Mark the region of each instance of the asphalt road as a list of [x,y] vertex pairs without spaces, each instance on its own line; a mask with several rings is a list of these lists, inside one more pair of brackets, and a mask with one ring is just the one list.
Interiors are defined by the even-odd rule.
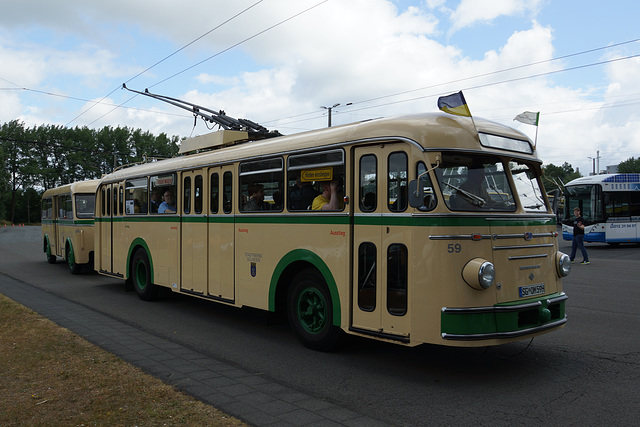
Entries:
[[[461,349],[427,345],[409,348],[351,337],[337,353],[321,353],[308,350],[298,343],[285,324],[268,325],[262,312],[244,309],[237,309],[166,292],[155,302],[142,302],[133,292],[125,292],[123,282],[88,272],[74,277],[60,260],[56,265],[48,265],[40,245],[40,227],[0,227],[0,274],[4,274],[220,360],[267,377],[281,384],[375,418],[388,425],[513,425],[561,424],[566,425],[638,425],[640,411],[640,245],[587,245],[592,264],[586,266],[575,264],[569,277],[564,280],[569,321],[564,329],[527,341],[482,349]],[[570,242],[560,241],[561,248],[568,253]]]

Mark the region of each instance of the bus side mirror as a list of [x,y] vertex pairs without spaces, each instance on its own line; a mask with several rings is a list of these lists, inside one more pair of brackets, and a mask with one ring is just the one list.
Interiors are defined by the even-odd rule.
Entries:
[[409,203],[411,207],[417,208],[423,206],[424,202],[424,191],[422,187],[418,188],[418,180],[413,180],[409,182],[408,190],[409,194]]

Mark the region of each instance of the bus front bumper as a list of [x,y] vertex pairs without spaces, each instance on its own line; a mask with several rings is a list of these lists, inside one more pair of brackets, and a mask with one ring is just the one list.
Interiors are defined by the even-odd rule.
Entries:
[[458,308],[446,307],[442,308],[441,317],[441,335],[443,339],[465,341],[499,339],[510,339],[535,334],[559,327],[567,322],[565,311],[565,302],[568,298],[564,292],[553,294],[522,303],[497,305],[489,307]]

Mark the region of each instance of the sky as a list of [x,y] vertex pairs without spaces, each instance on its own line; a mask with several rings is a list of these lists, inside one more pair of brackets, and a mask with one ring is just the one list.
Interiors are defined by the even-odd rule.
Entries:
[[[0,19],[0,125],[16,119],[29,127],[44,125],[96,128],[126,126],[182,138],[214,131],[183,109],[122,89],[122,85],[188,101],[237,118],[246,118],[287,135],[328,126],[328,106],[334,126],[373,118],[437,111],[437,97],[463,91],[472,115],[517,128],[537,142],[538,155],[545,164],[562,165],[566,162],[585,175],[640,155],[640,31],[636,22],[640,12],[640,3],[633,0],[610,2],[587,0],[196,0],[181,2],[169,0],[111,0],[107,2],[26,0],[3,3]],[[538,128],[512,120],[523,111],[541,112]]]

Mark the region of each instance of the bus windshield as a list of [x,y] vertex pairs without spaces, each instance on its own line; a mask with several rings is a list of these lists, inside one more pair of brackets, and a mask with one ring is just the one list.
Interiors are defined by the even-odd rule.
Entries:
[[497,156],[477,155],[453,153],[443,153],[441,167],[437,168],[435,172],[447,206],[452,210],[461,211],[504,211],[511,212],[516,210],[516,205],[503,164]]
[[573,209],[577,207],[581,209],[581,215],[589,222],[597,222],[605,220],[603,219],[601,213],[602,211],[599,200],[599,186],[591,184],[582,185],[566,187],[565,202],[565,218],[571,218],[572,216]]

